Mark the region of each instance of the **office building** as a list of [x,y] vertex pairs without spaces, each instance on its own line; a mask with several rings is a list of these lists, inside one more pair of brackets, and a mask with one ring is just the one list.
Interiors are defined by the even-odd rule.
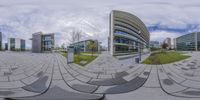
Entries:
[[199,51],[200,49],[200,32],[195,32],[191,33],[181,36],[177,38],[176,39],[176,50],[183,51]]
[[92,50],[89,46],[91,42],[95,43],[96,44],[96,48],[93,48],[94,53],[95,52],[99,51],[101,47],[100,46],[97,40],[93,40],[89,39],[90,40],[86,40],[78,42],[77,42],[69,45],[72,46],[73,46],[76,53],[79,49],[79,52],[92,52]]
[[160,42],[158,41],[150,41],[149,45],[151,49],[152,48],[160,48]]
[[145,25],[139,18],[132,14],[125,12],[121,11],[113,10],[110,15],[110,26],[109,39],[109,43],[108,41],[110,53],[112,55],[126,55],[138,53],[138,51],[143,51],[144,49],[149,47],[149,43],[150,35]]
[[38,32],[33,34],[32,35],[32,40],[31,38],[32,42],[32,52],[35,53],[49,52],[53,52],[52,51],[54,48],[55,41],[54,38],[54,33],[46,34],[41,33],[43,32]]
[[8,47],[8,50],[13,51],[24,51],[26,49],[26,45],[25,40],[17,38],[8,38],[8,45],[7,43]]
[[8,43],[5,43],[5,50],[8,50]]

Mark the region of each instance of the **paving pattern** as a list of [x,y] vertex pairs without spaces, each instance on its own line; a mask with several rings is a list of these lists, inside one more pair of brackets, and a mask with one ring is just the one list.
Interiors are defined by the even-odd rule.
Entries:
[[198,53],[194,53],[190,55],[194,56],[191,59],[171,64],[163,65],[159,65],[158,67],[158,71],[159,81],[164,91],[168,93],[169,94],[176,96],[185,97],[200,97],[200,64],[198,55],[199,55]]
[[113,94],[124,93],[132,91],[137,89],[143,85],[147,79],[151,70],[151,67],[147,67],[147,65],[136,64],[134,63],[134,59],[124,60],[123,62],[116,59],[110,56],[106,53],[104,53],[97,59],[87,67],[83,69],[83,68],[75,64],[69,64],[69,66],[67,66],[68,73],[74,78],[72,81],[67,78],[65,80],[72,88],[78,91],[82,92],[98,94]]
[[[162,65],[151,65],[137,64],[134,62],[134,58],[119,60],[105,52],[103,53],[96,59],[91,63],[84,67],[78,65],[73,63],[67,65],[66,59],[61,55],[57,53],[47,53],[43,54],[24,52],[26,53],[14,52],[0,52],[0,97],[5,98],[10,98],[18,100],[53,100],[57,99],[62,100],[103,100],[103,98],[106,100],[131,100],[132,96],[136,97],[140,100],[150,97],[147,96],[156,97],[151,100],[161,99],[172,100],[186,99],[184,100],[193,99],[200,99],[200,69],[199,52],[187,53],[187,54],[193,56],[190,58],[185,60],[170,64]],[[142,58],[145,59],[149,55],[143,55]],[[155,91],[152,95],[151,91]],[[145,97],[140,95],[145,94]]]
[[[52,79],[52,73],[53,65],[52,61],[53,56],[51,55],[46,54],[44,55],[37,55],[18,53],[0,53],[1,58],[0,61],[0,97],[6,97],[4,96],[14,97],[33,96],[38,95],[42,93],[47,90],[50,85],[50,83]],[[21,56],[26,56],[24,57],[19,57]]]

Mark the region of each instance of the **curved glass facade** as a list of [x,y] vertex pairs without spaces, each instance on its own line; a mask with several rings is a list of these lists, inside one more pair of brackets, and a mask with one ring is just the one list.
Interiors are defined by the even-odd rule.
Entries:
[[116,55],[127,54],[137,53],[139,49],[137,48],[139,48],[143,49],[148,47],[149,43],[149,33],[146,27],[140,19],[133,15],[126,12],[118,11],[115,10],[111,12],[110,19],[110,44],[110,51],[112,55]]

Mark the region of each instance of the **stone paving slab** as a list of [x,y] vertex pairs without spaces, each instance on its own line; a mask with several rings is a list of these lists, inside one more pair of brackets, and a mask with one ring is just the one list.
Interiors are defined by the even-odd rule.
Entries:
[[153,66],[151,66],[152,70],[151,68],[151,72],[149,76],[149,77],[144,85],[144,87],[155,88],[161,87],[160,86],[158,79],[157,72],[157,67]]
[[[101,55],[91,63],[83,68],[81,66],[74,64],[67,64],[65,59],[62,55],[55,53],[48,54],[48,53],[41,54],[23,53],[0,53],[0,97],[22,97],[15,99],[34,100],[36,99],[40,100],[59,99],[61,100],[65,98],[71,100],[95,100],[102,99],[106,94],[105,99],[108,100],[122,100],[121,97],[124,100],[132,100],[132,98],[137,98],[137,100],[143,100],[147,98],[150,100],[164,99],[167,100],[196,100],[200,98],[200,93],[199,84],[200,80],[199,76],[200,66],[199,56],[195,53],[189,53],[192,57],[186,60],[177,62],[171,64],[155,65],[148,65],[138,64],[134,63],[134,58],[128,59],[118,60],[111,56],[105,53]],[[142,56],[143,59],[148,56]],[[6,59],[10,59],[7,62]]]
[[168,66],[165,66],[163,67],[165,71],[168,76],[169,77],[173,80],[177,82],[178,83],[180,83],[186,80],[186,79],[182,77],[176,73],[172,72],[169,68]]
[[108,79],[110,78],[106,79],[92,79],[87,83],[90,84],[102,86],[106,86],[115,85],[113,82],[113,79],[112,78]]
[[87,84],[79,81],[77,80],[71,80],[73,81],[69,81],[68,83],[70,86],[71,87],[76,90],[82,92],[89,93],[93,93],[98,87],[99,86]]
[[133,79],[138,76],[138,75],[144,71],[145,67],[146,66],[140,66],[140,68],[126,76],[123,77],[123,79],[126,79],[124,80],[129,81]]
[[172,93],[185,90],[186,89],[188,88],[183,86],[182,86],[176,83],[174,82],[176,81],[174,81],[168,77],[166,73],[164,72],[163,68],[161,67],[157,68],[160,69],[162,69],[163,71],[159,70],[158,70],[159,80],[160,83],[162,88],[163,89],[168,93]]

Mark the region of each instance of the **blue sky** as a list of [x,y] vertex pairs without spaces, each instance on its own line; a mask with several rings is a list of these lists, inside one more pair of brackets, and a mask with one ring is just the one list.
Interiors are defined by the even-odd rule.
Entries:
[[0,31],[4,33],[4,41],[5,43],[8,37],[16,37],[26,39],[28,47],[30,47],[30,43],[29,39],[33,33],[41,31],[47,33],[56,33],[57,45],[64,43],[68,44],[70,43],[69,39],[70,37],[68,33],[74,29],[78,29],[82,30],[84,35],[82,38],[82,40],[90,38],[98,39],[103,45],[107,45],[107,40],[109,29],[109,13],[113,10],[121,10],[129,12],[139,17],[145,24],[148,28],[150,32],[151,36],[151,40],[155,40],[162,41],[166,37],[170,37],[174,38],[180,35],[196,31],[200,31],[200,0],[170,0],[166,1],[160,0],[0,0]]

